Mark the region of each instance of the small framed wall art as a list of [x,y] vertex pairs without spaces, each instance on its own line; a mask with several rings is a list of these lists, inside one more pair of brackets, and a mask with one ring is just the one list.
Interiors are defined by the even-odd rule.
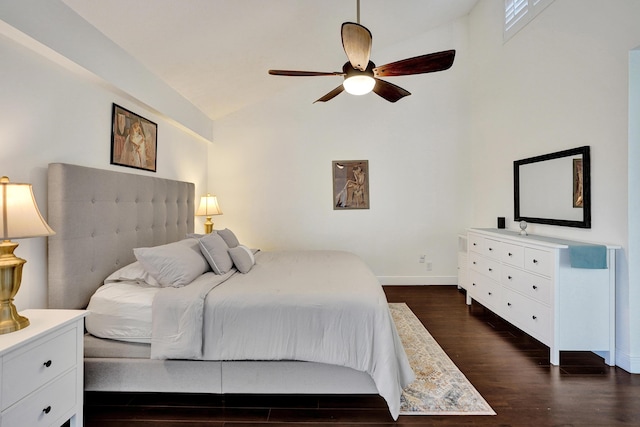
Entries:
[[156,172],[157,148],[157,124],[113,103],[112,117],[111,164]]
[[333,202],[334,210],[361,209],[369,209],[370,205],[369,198],[369,169],[367,160],[352,160],[348,161],[332,161],[333,177]]

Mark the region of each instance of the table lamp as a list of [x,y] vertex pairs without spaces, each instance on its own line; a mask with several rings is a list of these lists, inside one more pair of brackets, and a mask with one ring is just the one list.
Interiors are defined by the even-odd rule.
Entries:
[[25,317],[19,315],[13,302],[15,296],[20,288],[23,266],[26,260],[16,257],[13,252],[18,247],[18,243],[12,242],[11,239],[26,238],[51,235],[55,233],[41,216],[30,184],[16,183],[10,182],[8,177],[4,176],[0,179],[0,240],[3,240],[0,244],[0,335],[16,331],[29,326],[29,320]]
[[198,210],[197,208],[196,216],[205,216],[206,220],[204,224],[205,228],[205,233],[211,233],[213,229],[213,223],[210,218],[214,215],[218,215],[223,214],[218,204],[217,197],[214,195],[207,194],[206,196],[202,196],[200,204]]

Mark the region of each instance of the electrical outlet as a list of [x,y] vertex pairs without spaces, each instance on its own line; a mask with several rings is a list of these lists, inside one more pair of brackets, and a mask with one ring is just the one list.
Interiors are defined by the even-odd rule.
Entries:
[[425,263],[426,257],[426,255],[421,255],[419,258],[419,263]]
[[432,261],[426,261],[426,267],[427,271],[432,271],[432,266],[433,268]]

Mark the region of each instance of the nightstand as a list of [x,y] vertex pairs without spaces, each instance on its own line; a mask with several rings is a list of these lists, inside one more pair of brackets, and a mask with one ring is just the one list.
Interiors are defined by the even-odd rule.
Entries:
[[0,336],[0,427],[41,426],[51,426],[58,427],[69,420],[72,427],[79,427],[83,425],[83,343],[85,311],[81,310],[26,310],[19,313],[29,319],[30,324],[27,328]]

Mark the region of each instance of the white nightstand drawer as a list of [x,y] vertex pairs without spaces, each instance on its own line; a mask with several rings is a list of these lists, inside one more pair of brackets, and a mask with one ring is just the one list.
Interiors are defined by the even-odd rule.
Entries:
[[73,408],[77,401],[76,370],[71,371],[41,389],[27,398],[19,402],[14,406],[3,412],[1,422],[2,426],[27,426],[31,427],[44,426],[57,426],[67,420],[61,418]]
[[2,377],[2,411],[42,385],[76,365],[77,353],[77,333],[75,325],[62,330],[57,334],[35,341],[20,351],[16,351],[3,360]]

